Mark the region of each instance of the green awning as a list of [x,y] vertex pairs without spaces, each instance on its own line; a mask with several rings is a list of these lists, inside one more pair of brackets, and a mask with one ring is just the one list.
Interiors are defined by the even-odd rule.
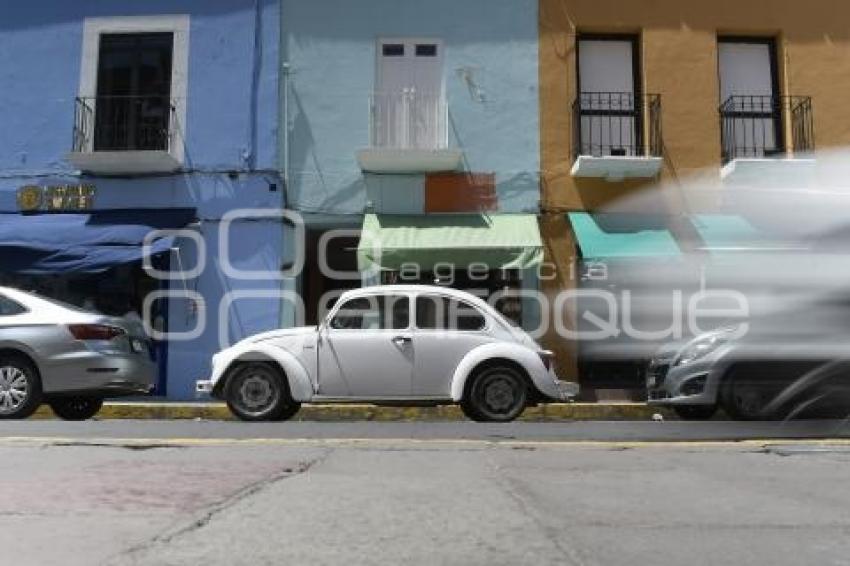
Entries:
[[458,267],[473,264],[486,264],[492,269],[523,269],[537,265],[542,261],[543,251],[536,216],[529,214],[496,214],[388,215],[366,214],[357,253],[359,270],[365,271],[376,267],[381,270],[398,271],[403,264],[417,264],[420,270],[431,270],[437,263],[447,263]]
[[574,231],[584,259],[638,258],[653,257],[669,257],[681,255],[681,250],[671,232],[665,225],[665,219],[659,215],[648,215],[617,213],[600,213],[570,212],[568,217]]

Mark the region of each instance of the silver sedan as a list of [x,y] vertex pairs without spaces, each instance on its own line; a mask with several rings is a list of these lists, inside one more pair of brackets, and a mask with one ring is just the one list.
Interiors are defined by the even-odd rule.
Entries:
[[151,358],[149,344],[139,323],[93,313],[40,296],[0,286],[0,419],[24,418],[32,414],[43,401],[47,402],[58,416],[71,420],[83,420],[95,415],[99,410],[105,397],[148,393],[155,383],[156,367]]

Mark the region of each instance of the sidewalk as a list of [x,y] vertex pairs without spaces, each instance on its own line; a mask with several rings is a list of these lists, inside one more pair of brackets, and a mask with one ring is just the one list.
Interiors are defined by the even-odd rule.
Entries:
[[[451,405],[435,407],[385,407],[366,404],[304,404],[293,420],[310,421],[444,421],[466,420],[459,407]],[[658,412],[666,418],[674,418],[669,411],[639,403],[618,402],[614,403],[552,403],[527,408],[520,420],[549,422],[566,421],[620,420],[649,420]],[[234,419],[224,403],[217,403],[150,401],[117,401],[106,403],[96,418],[101,420],[112,419],[189,419],[230,420]],[[32,418],[55,418],[49,407],[44,404]]]

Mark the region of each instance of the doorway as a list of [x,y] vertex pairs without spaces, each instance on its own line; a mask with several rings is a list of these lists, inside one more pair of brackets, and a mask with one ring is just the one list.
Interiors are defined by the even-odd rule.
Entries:
[[440,41],[432,39],[383,39],[378,42],[375,87],[373,106],[374,146],[402,149],[439,149],[447,146],[447,122],[443,83],[443,47]]

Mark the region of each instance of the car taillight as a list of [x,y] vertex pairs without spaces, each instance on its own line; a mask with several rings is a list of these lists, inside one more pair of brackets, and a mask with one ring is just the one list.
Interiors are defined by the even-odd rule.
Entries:
[[76,340],[95,340],[108,341],[125,334],[124,330],[118,327],[100,324],[72,324],[67,327]]

